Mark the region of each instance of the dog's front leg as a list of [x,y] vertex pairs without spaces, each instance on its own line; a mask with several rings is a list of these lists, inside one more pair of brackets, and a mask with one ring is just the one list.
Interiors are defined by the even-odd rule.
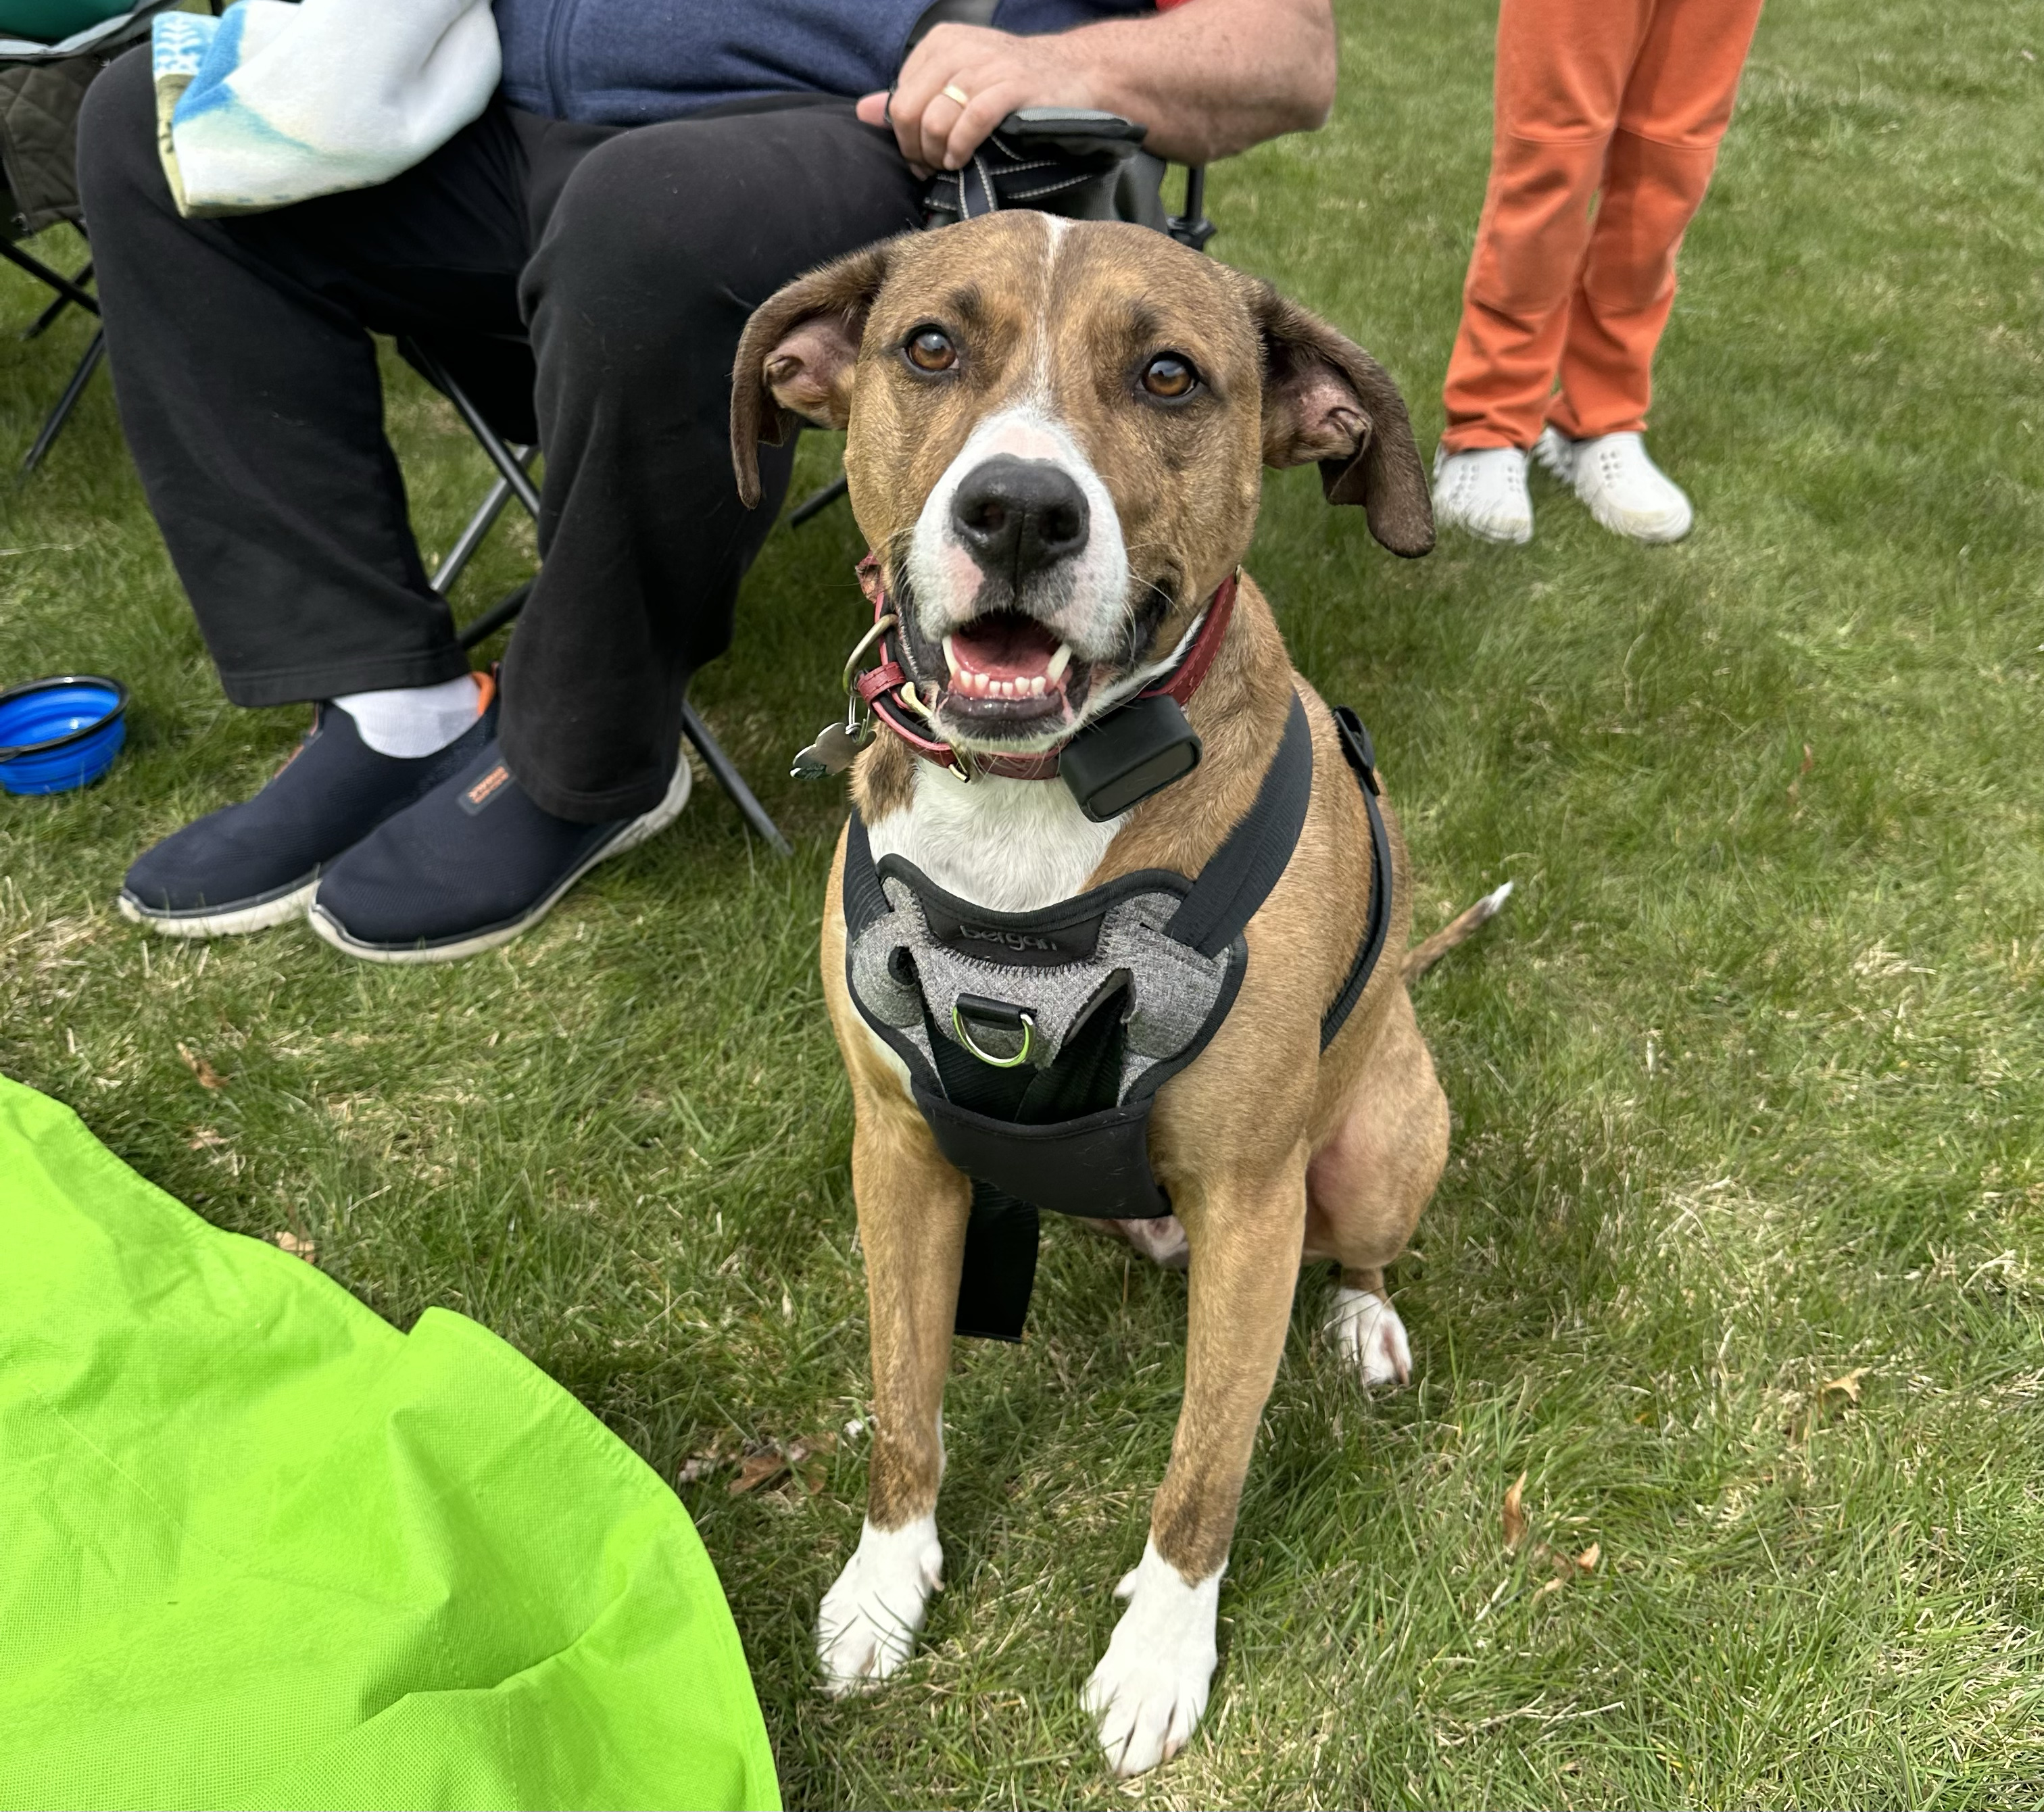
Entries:
[[1150,1537],[1140,1563],[1116,1588],[1129,1604],[1084,1693],[1109,1764],[1119,1775],[1134,1776],[1172,1757],[1184,1746],[1204,1712],[1216,1658],[1216,1624],[1219,1590],[1258,1424],[1282,1353],[1298,1269],[1290,1259],[1304,1227],[1305,1153],[1302,1148],[1262,1184],[1175,1189],[1191,1250],[1186,1384],[1170,1465],[1154,1503]]
[[941,1157],[920,1115],[887,1078],[894,1100],[854,1077],[859,1114],[853,1146],[853,1179],[868,1286],[875,1432],[870,1458],[868,1510],[858,1549],[823,1600],[817,1638],[826,1690],[836,1696],[878,1682],[893,1672],[910,1654],[930,1594],[940,1586],[943,1556],[934,1517],[943,1465],[941,1401],[952,1335],[970,1196],[967,1180]]

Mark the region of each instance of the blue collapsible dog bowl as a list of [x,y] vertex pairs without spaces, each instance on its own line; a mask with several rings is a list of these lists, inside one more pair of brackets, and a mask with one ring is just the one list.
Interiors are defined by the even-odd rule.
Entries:
[[83,787],[101,777],[111,765],[125,740],[128,690],[120,681],[99,675],[65,675],[35,681],[0,692],[0,790],[15,794],[44,794]]

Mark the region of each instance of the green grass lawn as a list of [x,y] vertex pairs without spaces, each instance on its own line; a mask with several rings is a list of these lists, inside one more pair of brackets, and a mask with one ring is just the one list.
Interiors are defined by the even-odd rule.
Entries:
[[[961,1351],[947,1402],[947,1573],[919,1657],[884,1694],[834,1705],[813,1691],[814,1607],[857,1537],[865,1466],[856,1438],[801,1484],[735,1495],[690,1459],[820,1434],[863,1413],[865,1303],[847,1171],[851,1115],[814,973],[819,904],[841,795],[778,777],[832,706],[836,666],[862,620],[847,514],[772,539],[746,589],[737,648],[697,695],[799,847],[776,862],[706,785],[672,833],[602,870],[524,942],[464,965],[396,970],[350,963],[298,929],[192,949],[141,935],[111,908],[123,867],[150,840],[260,784],[306,719],[225,705],[125,458],[103,378],[41,474],[0,505],[0,675],[100,670],[134,686],[130,748],[106,782],[68,797],[0,800],[0,1070],[67,1102],[123,1157],[224,1227],[312,1240],[321,1267],[399,1325],[441,1303],[487,1323],[562,1380],[681,1491],[722,1574],[756,1675],[790,1805],[2010,1805],[2044,1802],[2044,826],[2038,763],[2044,701],[2044,19],[1988,0],[1773,0],[1661,356],[1653,446],[1696,500],[1699,529],[1673,550],[1623,545],[1544,484],[1535,545],[1393,561],[1302,472],[1273,480],[1253,562],[1312,681],[1368,718],[1412,845],[1422,931],[1508,875],[1519,886],[1507,916],[1422,987],[1418,1004],[1458,1120],[1448,1174],[1393,1282],[1420,1372],[1414,1388],[1366,1400],[1312,1334],[1327,1281],[1308,1277],[1242,1509],[1208,1719],[1183,1759],[1126,1788],[1104,1776],[1077,1695],[1117,1614],[1108,1587],[1138,1557],[1182,1385],[1183,1284],[1062,1223],[1050,1227],[1028,1343]],[[1326,312],[1400,378],[1427,450],[1487,159],[1491,6],[1477,0],[1408,9],[1349,2],[1335,120],[1214,173],[1216,251]],[[444,547],[486,474],[448,409],[400,374],[391,409],[426,547]],[[0,448],[24,447],[83,339],[75,319],[36,343],[0,339]],[[503,534],[461,596],[475,610],[527,569],[530,539]],[[1529,1537],[1507,1551],[1500,1504],[1522,1471]],[[10,274],[0,319],[25,323],[39,300]],[[797,486],[827,476],[837,448],[812,436]],[[225,1079],[202,1088],[180,1045]]]

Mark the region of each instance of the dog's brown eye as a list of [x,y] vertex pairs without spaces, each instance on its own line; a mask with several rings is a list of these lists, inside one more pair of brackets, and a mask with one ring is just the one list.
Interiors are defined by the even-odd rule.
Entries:
[[948,335],[935,326],[926,326],[918,329],[909,340],[905,348],[906,357],[915,367],[924,372],[936,373],[951,369],[958,362],[958,351]]
[[1153,358],[1144,368],[1141,379],[1143,389],[1151,395],[1166,400],[1178,400],[1190,394],[1197,384],[1197,374],[1189,363],[1175,355],[1166,354]]

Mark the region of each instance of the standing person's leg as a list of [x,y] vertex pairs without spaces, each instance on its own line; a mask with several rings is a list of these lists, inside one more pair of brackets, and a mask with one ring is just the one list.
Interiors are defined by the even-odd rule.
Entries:
[[1650,401],[1653,358],[1676,293],[1675,258],[1681,237],[1705,194],[1760,11],[1761,0],[1658,0],[1624,93],[1588,251],[1571,301],[1560,370],[1560,391],[1548,410],[1553,431],[1542,440],[1543,460],[1572,482],[1600,521],[1616,532],[1649,542],[1680,539],[1693,521],[1689,499],[1647,457],[1642,440]]
[[1588,251],[1571,299],[1560,366],[1561,389],[1548,412],[1549,420],[1572,439],[1644,431],[1650,397],[1652,360],[1676,293],[1676,256],[1682,236],[1705,195],[1761,10],[1762,0],[1658,0],[1622,102]]
[[1502,0],[1498,25],[1492,165],[1443,393],[1447,419],[1436,468],[1435,511],[1447,520],[1491,539],[1521,542],[1531,536],[1531,518],[1524,486],[1524,455],[1539,433],[1562,355],[1569,301],[1590,236],[1589,208],[1652,0]]
[[634,128],[588,153],[548,204],[554,127],[521,117],[536,206],[545,217],[522,291],[539,365],[538,413],[547,463],[540,536],[544,565],[506,656],[501,740],[490,758],[391,820],[328,871],[313,904],[314,929],[350,953],[384,961],[454,958],[502,942],[531,925],[594,863],[641,839],[678,809],[680,710],[690,675],[728,646],[737,585],[778,511],[793,448],[774,457],[762,505],[748,513],[736,497],[728,451],[729,370],[744,323],[755,305],[812,265],[916,224],[917,183],[886,131],[859,125],[848,103],[828,103]]
[[220,221],[179,216],[158,156],[153,89],[146,49],[118,61],[92,87],[80,122],[79,166],[121,419],[151,505],[231,700],[248,707],[322,700],[311,732],[288,767],[255,797],[190,824],[145,854],[129,872],[121,909],[159,930],[189,936],[256,929],[302,912],[321,866],[432,786],[487,731],[476,722],[487,697],[471,680],[444,603],[428,587],[408,524],[402,479],[382,432],[381,383],[370,329],[449,332],[519,328],[515,283],[526,252],[521,153],[501,111],[494,109],[424,163],[390,184],[267,213]]

